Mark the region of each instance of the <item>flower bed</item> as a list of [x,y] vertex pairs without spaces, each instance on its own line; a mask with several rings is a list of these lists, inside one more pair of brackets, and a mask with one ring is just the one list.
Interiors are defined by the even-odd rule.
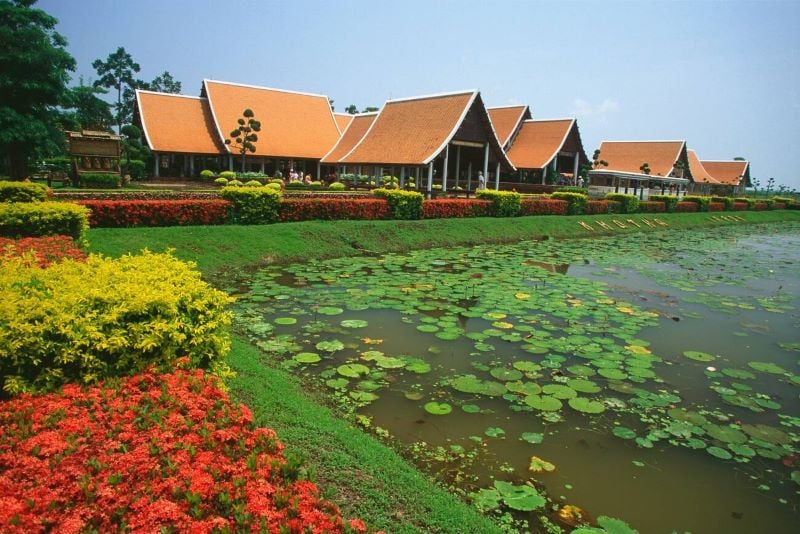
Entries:
[[620,203],[613,200],[588,200],[585,210],[585,214],[589,215],[593,214],[597,214],[618,213],[620,208]]
[[544,199],[532,199],[524,198],[520,201],[519,216],[540,215],[566,215],[568,210],[569,204],[568,200]]
[[708,203],[708,211],[710,212],[714,212],[725,211],[726,206],[725,203],[721,202],[714,202],[712,201]]
[[638,211],[641,213],[659,213],[666,212],[667,206],[665,202],[661,201],[639,201]]
[[279,207],[278,220],[282,222],[290,222],[319,219],[328,220],[351,219],[371,220],[392,218],[389,204],[385,199],[375,198],[311,198],[297,199],[289,198],[282,201]]
[[88,207],[91,211],[89,218],[90,226],[95,227],[173,226],[192,225],[204,225],[223,224],[227,222],[231,203],[225,200],[218,199],[214,200],[90,200],[76,201],[75,203]]
[[676,204],[675,208],[675,212],[698,212],[700,207],[699,203],[690,201],[681,201]]
[[756,211],[763,211],[767,210],[771,207],[769,203],[760,201],[756,201],[753,205],[753,209]]
[[426,219],[439,218],[487,217],[492,215],[493,202],[488,200],[470,199],[433,199],[423,201],[422,210],[422,218]]
[[734,202],[733,207],[733,211],[747,211],[749,206],[749,204],[745,202]]
[[38,396],[22,395],[0,405],[0,532],[168,531],[197,532],[224,531],[341,532],[350,527],[365,530],[358,519],[345,524],[336,506],[319,498],[316,484],[302,478],[303,467],[283,456],[283,447],[272,430],[254,427],[248,407],[232,403],[213,378],[200,371],[179,370],[162,376],[149,372],[90,388],[68,385],[59,393]]
[[11,257],[22,256],[27,253],[32,253],[37,265],[44,268],[67,257],[81,262],[86,259],[86,255],[75,243],[71,237],[65,235],[53,236],[15,240],[0,237],[0,261],[6,261]]
[[212,191],[121,191],[117,192],[113,191],[69,191],[67,192],[54,192],[53,197],[57,200],[207,200],[220,198],[218,192]]
[[787,203],[783,202],[775,201],[774,205],[773,206],[774,209],[779,210],[786,209]]

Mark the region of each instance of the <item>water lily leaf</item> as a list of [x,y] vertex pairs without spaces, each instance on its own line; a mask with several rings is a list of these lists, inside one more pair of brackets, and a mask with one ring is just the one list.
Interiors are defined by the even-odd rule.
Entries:
[[520,439],[529,443],[534,444],[538,444],[543,442],[544,438],[544,434],[531,432],[525,432],[521,434]]
[[445,415],[451,413],[452,409],[451,405],[447,403],[429,402],[424,405],[425,411],[431,414],[436,415]]
[[357,378],[369,374],[370,370],[367,366],[361,364],[353,363],[340,365],[337,369],[337,372],[343,376],[353,378]]
[[402,368],[406,366],[406,361],[400,358],[382,356],[375,359],[375,363],[378,367],[386,369],[393,369]]
[[568,400],[568,404],[574,409],[583,413],[598,414],[605,411],[605,407],[603,403],[583,397],[576,397]]
[[513,367],[518,370],[526,373],[539,371],[541,368],[541,366],[535,362],[523,360],[513,362]]
[[512,381],[519,380],[524,375],[519,370],[513,369],[509,369],[501,367],[496,367],[490,370],[490,374],[498,380],[507,381]]
[[419,391],[409,391],[405,393],[404,394],[405,398],[409,400],[415,401],[420,400],[425,396],[423,392]]
[[322,306],[316,310],[319,314],[332,316],[341,314],[344,310],[342,308],[330,306]]
[[302,352],[295,355],[293,359],[301,363],[315,363],[321,361],[321,357],[317,353],[307,352]]
[[329,379],[325,381],[326,385],[332,388],[337,389],[343,389],[349,384],[349,380],[345,378],[337,378],[333,379]]
[[417,358],[407,357],[402,358],[405,362],[405,370],[415,373],[419,374],[423,374],[427,373],[431,371],[431,364],[421,359]]
[[525,395],[532,395],[539,394],[542,389],[537,383],[533,382],[512,381],[514,382],[506,382],[506,387],[509,391],[520,394]]
[[440,329],[437,326],[429,324],[421,324],[416,327],[417,330],[421,332],[432,333],[432,332],[436,332]]
[[614,368],[600,368],[597,373],[606,378],[613,380],[624,380],[629,377],[627,374],[618,369]]
[[753,379],[757,376],[750,372],[745,370],[729,368],[724,368],[721,372],[727,376],[737,379]]
[[750,447],[746,445],[740,444],[731,444],[727,447],[735,453],[740,456],[746,457],[750,458],[755,456],[756,454],[755,450]]
[[347,319],[349,320],[344,320],[340,322],[341,326],[348,328],[354,329],[359,328],[363,328],[368,326],[368,322],[364,320],[356,319]]
[[496,490],[492,488],[485,488],[477,492],[469,494],[474,505],[481,511],[488,511],[493,510],[499,507],[502,499],[500,493]]
[[722,426],[710,423],[704,426],[704,428],[710,437],[726,443],[737,443],[742,444],[747,442],[747,436],[741,431],[731,426]]
[[613,518],[606,516],[598,516],[597,521],[598,525],[603,528],[605,533],[610,534],[638,534],[638,531],[629,526],[627,523],[619,519]]
[[562,408],[562,404],[560,400],[554,397],[546,395],[529,395],[524,400],[525,404],[537,410],[548,412],[557,411]]
[[363,391],[350,391],[349,393],[350,397],[359,402],[364,402],[368,403],[374,401],[380,397],[376,394],[371,392]]
[[596,393],[602,390],[595,382],[587,379],[571,379],[566,382],[567,386],[574,390],[578,392],[587,393]]
[[558,399],[563,400],[569,399],[573,398],[577,396],[577,392],[573,389],[565,385],[559,384],[548,384],[543,386],[542,390],[545,394],[550,395]]
[[460,408],[466,413],[479,413],[481,410],[480,406],[473,404],[465,404]]
[[536,473],[548,472],[552,472],[556,469],[555,465],[539,457],[535,456],[531,456],[529,464],[529,471]]
[[319,350],[329,352],[335,352],[344,349],[344,345],[341,341],[333,339],[335,340],[328,340],[319,342],[314,346]]
[[778,444],[782,445],[791,443],[791,437],[778,428],[763,424],[744,424],[740,426],[744,432],[752,438],[759,439],[772,444]]
[[706,451],[713,456],[725,460],[731,459],[732,455],[726,450],[715,446],[707,447]]
[[636,433],[632,429],[622,426],[618,426],[613,428],[612,433],[616,436],[623,439],[633,439],[636,437]]
[[499,427],[488,427],[484,432],[486,436],[491,437],[501,437],[505,435],[505,431],[501,428]]
[[786,372],[786,370],[779,366],[771,362],[756,361],[747,362],[749,366],[757,371],[772,374],[782,374]]
[[716,358],[715,356],[704,352],[698,351],[684,351],[683,354],[686,358],[701,362],[710,362],[715,360]]
[[450,384],[454,389],[465,393],[480,394],[491,396],[501,396],[506,393],[506,388],[502,383],[491,381],[483,381],[477,378],[473,375],[465,375],[451,379]]
[[273,323],[280,325],[292,325],[297,323],[297,319],[293,317],[281,317],[274,319]]
[[521,511],[531,511],[544,506],[546,502],[545,498],[538,493],[535,488],[525,485],[519,486],[515,486],[507,482],[495,480],[494,485],[500,494],[505,505],[514,510]]

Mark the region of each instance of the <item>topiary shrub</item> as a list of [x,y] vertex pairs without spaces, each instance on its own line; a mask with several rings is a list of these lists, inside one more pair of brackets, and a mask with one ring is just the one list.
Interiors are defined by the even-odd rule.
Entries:
[[214,180],[215,184],[223,187],[227,185],[228,185],[229,181],[227,178],[219,177]]
[[237,178],[236,173],[233,171],[221,171],[218,176],[222,178],[224,178],[228,180],[233,180]]
[[83,244],[89,227],[89,210],[76,204],[65,202],[32,202],[28,203],[0,203],[0,236],[17,239],[27,237],[39,237],[53,235],[69,235],[77,242]]
[[84,263],[67,260],[43,269],[20,257],[0,264],[0,373],[3,389],[8,395],[28,391],[51,390],[67,382],[89,383],[138,372],[153,364],[171,370],[179,358],[188,357],[193,366],[220,371],[225,369],[222,359],[229,349],[228,327],[232,317],[226,308],[231,299],[205,282],[191,264],[180,261],[170,255],[146,252],[136,256],[127,255],[118,259],[90,256]]
[[747,210],[751,210],[755,209],[756,200],[746,197],[736,197],[738,198],[734,198],[734,202],[737,203],[742,203],[747,205]]
[[47,200],[48,188],[41,184],[28,182],[6,181],[0,181],[0,202],[38,202]]
[[132,179],[138,181],[142,180],[145,176],[146,172],[146,165],[144,161],[138,160],[129,160],[122,168],[122,173],[130,175]]
[[639,206],[639,199],[634,195],[619,193],[609,193],[605,195],[605,199],[619,202],[621,207],[621,213],[637,213]]
[[216,176],[214,172],[210,170],[206,169],[200,172],[200,178],[206,180],[210,180],[214,178]]
[[682,198],[682,202],[694,202],[698,204],[698,211],[703,212],[707,212],[709,207],[710,197],[702,196],[695,196],[687,195]]
[[240,187],[244,184],[239,180],[237,179],[233,179],[228,181],[227,186],[234,187]]
[[277,183],[273,181],[269,183],[264,186],[265,187],[278,192],[282,191],[283,187],[282,188],[282,183]]
[[521,194],[511,191],[502,191],[485,189],[476,191],[476,197],[480,199],[488,200],[493,203],[492,214],[495,217],[515,217],[519,215],[520,211]]
[[665,205],[666,212],[671,213],[675,212],[676,206],[679,200],[678,196],[670,195],[650,195],[649,198],[650,201],[659,201],[664,203]]
[[282,196],[280,192],[268,187],[249,187],[245,188],[226,186],[219,192],[222,198],[233,203],[232,216],[232,222],[239,224],[270,224],[277,221]]
[[244,186],[251,187],[260,187],[263,185],[257,180],[250,180],[244,184]]
[[332,182],[328,187],[329,190],[334,191],[343,191],[346,189],[346,185],[344,183],[338,182]]
[[385,198],[389,204],[394,219],[415,220],[421,218],[422,214],[423,194],[415,192],[396,190],[381,189],[373,189],[373,195],[380,198]]
[[568,203],[568,209],[567,213],[570,215],[579,215],[584,213],[585,211],[588,200],[588,196],[580,193],[564,192],[556,191],[550,195],[550,198],[555,199],[566,200]]
[[724,211],[733,211],[734,199],[730,197],[725,197],[713,196],[710,198],[710,202],[720,203],[724,204]]

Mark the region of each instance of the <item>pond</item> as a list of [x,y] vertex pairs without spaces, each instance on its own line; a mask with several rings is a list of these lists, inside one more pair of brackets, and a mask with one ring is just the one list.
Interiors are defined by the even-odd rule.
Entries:
[[584,532],[627,532],[625,523],[642,532],[793,532],[800,521],[800,399],[800,315],[800,223],[728,227],[678,233],[663,231],[595,239],[549,240],[320,261],[264,269],[248,277],[248,285],[237,297],[237,325],[277,363],[308,379],[377,435],[390,438],[423,469],[488,513],[503,514],[521,531],[547,529],[549,522],[567,526],[577,515],[592,523],[601,516],[600,528]]

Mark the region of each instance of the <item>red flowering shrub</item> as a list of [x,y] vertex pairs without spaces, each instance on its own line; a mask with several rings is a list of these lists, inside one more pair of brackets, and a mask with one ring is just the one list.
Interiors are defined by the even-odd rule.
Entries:
[[749,206],[748,203],[744,202],[734,202],[733,207],[733,211],[747,211]]
[[640,201],[638,209],[639,213],[661,213],[666,212],[666,206],[665,202],[659,201]]
[[725,211],[725,207],[726,207],[725,203],[721,202],[713,202],[713,201],[708,203],[708,210],[709,212],[716,211]]
[[676,204],[675,212],[695,212],[699,211],[699,204],[696,202],[687,202],[681,201]]
[[437,218],[492,217],[492,212],[493,202],[489,200],[471,199],[432,199],[430,200],[424,200],[422,206],[422,218],[428,219]]
[[585,214],[596,214],[619,213],[621,208],[621,203],[613,200],[588,200],[585,210]]
[[78,247],[70,236],[58,235],[59,236],[37,237],[25,238],[18,240],[9,239],[0,237],[0,262],[5,258],[23,255],[27,253],[32,253],[37,265],[44,268],[62,259],[67,258],[82,261],[86,259],[86,254]]
[[214,200],[83,200],[74,202],[87,207],[91,210],[89,219],[91,227],[125,227],[148,226],[203,225],[225,224],[228,220],[231,203],[225,200],[218,199]]
[[780,202],[776,201],[773,206],[774,209],[786,209],[787,203],[783,202]]
[[249,408],[231,402],[213,378],[198,370],[180,370],[163,376],[149,372],[90,388],[67,384],[61,393],[33,396],[26,394],[0,404],[0,531],[7,532],[164,531],[197,532],[228,531],[344,532],[349,528],[365,531],[359,519],[345,524],[336,505],[320,499],[316,485],[300,476],[304,472],[297,463],[282,456],[283,446],[272,429],[255,428]]
[[569,200],[549,199],[523,198],[520,202],[519,216],[540,215],[566,215],[569,207]]
[[770,209],[770,204],[766,202],[756,201],[753,206],[754,211],[762,211]]
[[327,220],[350,219],[373,220],[391,218],[391,212],[388,202],[382,198],[285,198],[280,204],[278,218],[279,222],[289,222],[320,219]]
[[53,195],[56,200],[210,200],[219,198],[219,193],[215,191],[110,191],[56,191]]

